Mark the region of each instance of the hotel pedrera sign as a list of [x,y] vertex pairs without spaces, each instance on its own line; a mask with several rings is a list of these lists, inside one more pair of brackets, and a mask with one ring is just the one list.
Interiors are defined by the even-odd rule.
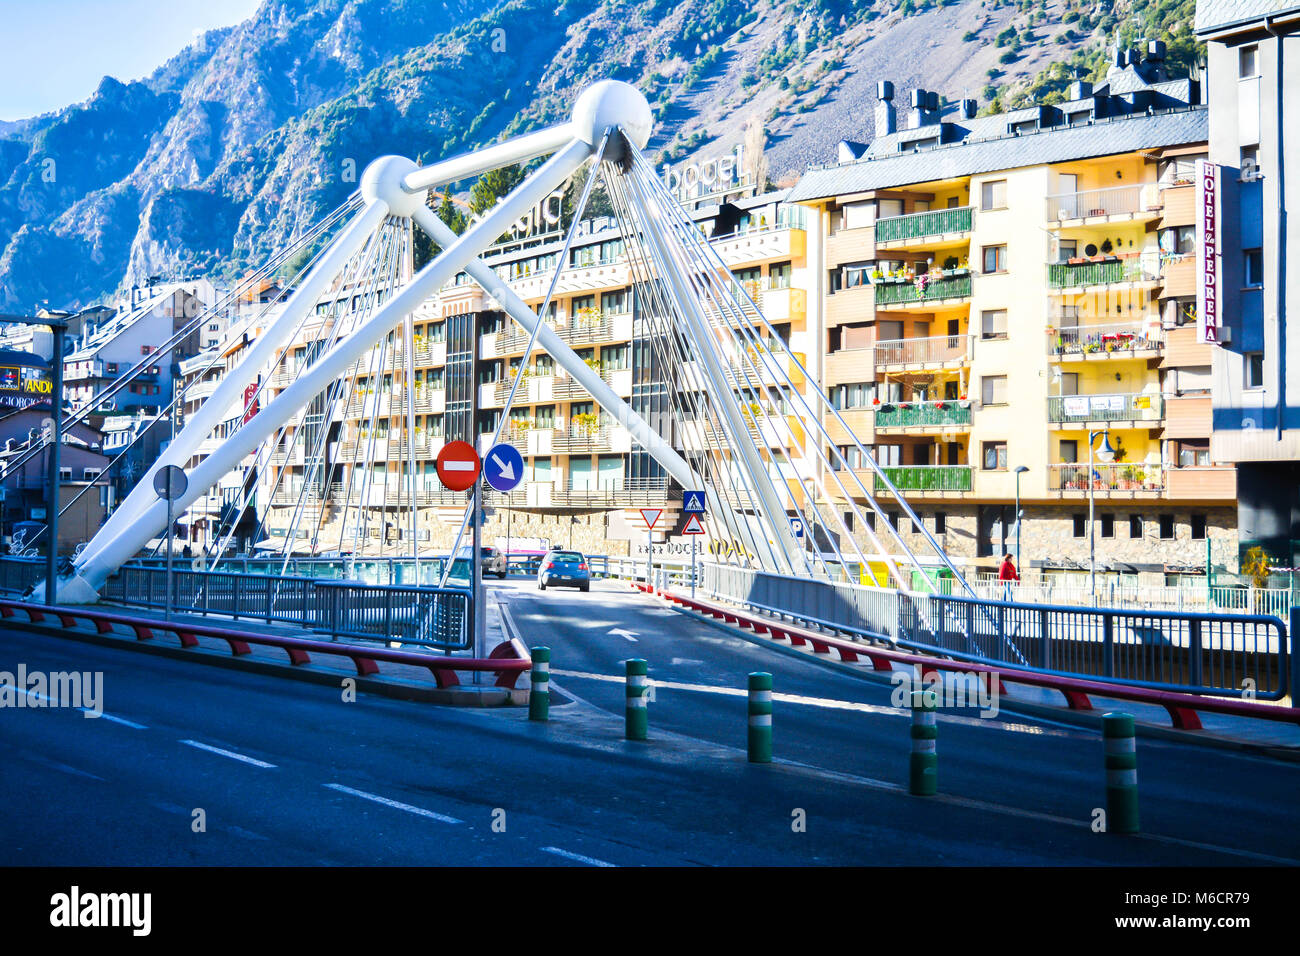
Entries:
[[1196,203],[1198,232],[1200,239],[1197,251],[1197,339],[1199,343],[1220,344],[1222,339],[1222,258],[1220,244],[1221,212],[1221,166],[1199,159],[1196,165]]

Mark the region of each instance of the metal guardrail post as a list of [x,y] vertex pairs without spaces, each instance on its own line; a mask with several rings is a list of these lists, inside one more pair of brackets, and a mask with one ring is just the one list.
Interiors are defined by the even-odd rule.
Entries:
[[772,759],[772,695],[773,679],[771,673],[761,672],[753,672],[748,675],[748,718],[747,751],[748,761],[752,763],[770,763]]
[[937,694],[932,690],[912,690],[911,695],[912,723],[910,732],[911,750],[909,761],[909,794],[928,796],[937,794]]
[[648,663],[645,659],[634,658],[626,661],[626,690],[625,739],[639,741],[647,739],[648,727],[647,699],[648,695]]
[[1106,793],[1107,816],[1106,831],[1126,834],[1139,832],[1137,769],[1134,718],[1126,713],[1108,713],[1103,716],[1103,735],[1105,751]]
[[544,722],[549,719],[549,679],[550,647],[538,646],[530,649],[532,664],[530,675],[529,720]]
[[1201,687],[1203,682],[1203,666],[1202,621],[1195,619],[1188,621],[1189,629],[1189,683],[1195,687]]
[[1049,628],[1049,613],[1045,608],[1038,611],[1041,636],[1041,653],[1040,666],[1045,669],[1051,669],[1051,646]]
[[1114,623],[1113,616],[1109,613],[1103,612],[1102,616],[1103,632],[1103,674],[1107,677],[1114,677]]
[[1287,656],[1289,667],[1289,691],[1292,708],[1300,707],[1300,653],[1298,653],[1297,642],[1300,638],[1300,604],[1291,608],[1289,618],[1289,629],[1281,648]]

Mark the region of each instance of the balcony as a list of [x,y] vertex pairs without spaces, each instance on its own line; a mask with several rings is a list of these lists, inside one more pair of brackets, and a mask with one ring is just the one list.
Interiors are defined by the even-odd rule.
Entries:
[[1189,297],[1197,294],[1195,256],[1191,254],[1162,256],[1161,275],[1163,287],[1162,296],[1169,297]]
[[843,349],[828,353],[824,360],[824,379],[827,387],[845,383],[855,383],[872,381],[875,377],[874,348],[863,348]]
[[806,234],[802,207],[787,206],[782,208],[782,213],[772,225],[764,224],[752,225],[728,234],[709,238],[718,256],[730,267],[741,264],[765,261],[778,258],[802,259],[806,251]]
[[1061,263],[1049,263],[1048,268],[1048,285],[1055,289],[1068,289],[1136,282],[1159,282],[1158,261],[1148,254],[1133,253],[1122,256],[1110,256],[1099,260]]
[[1166,493],[1168,499],[1236,501],[1237,494],[1236,468],[1232,466],[1190,466],[1177,468],[1172,467],[1164,470]]
[[874,347],[874,365],[878,368],[893,366],[937,366],[960,365],[970,360],[972,337],[968,335],[952,335],[878,341]]
[[[910,466],[886,466],[881,468],[885,475],[899,491],[940,492],[970,492],[972,485],[972,469],[970,465],[914,465]],[[886,490],[886,486],[879,476],[875,476],[875,488],[877,492]]]
[[1155,183],[1060,194],[1047,197],[1046,221],[1056,224],[1090,225],[1149,218],[1154,218],[1161,210],[1160,192]]
[[914,280],[879,280],[874,284],[876,309],[896,307],[904,308],[919,304],[937,303],[946,300],[969,298],[971,294],[972,280],[968,270],[965,275],[947,275],[941,278],[930,279],[928,275],[918,277]]
[[1048,398],[1048,422],[1055,424],[1073,424],[1082,426],[1097,423],[1148,423],[1157,428],[1164,418],[1163,399],[1161,395],[1148,393],[1122,393],[1091,395],[1054,396]]
[[1122,463],[1095,463],[1091,466],[1093,474],[1090,483],[1088,463],[1048,464],[1048,491],[1064,494],[1073,492],[1084,496],[1090,492],[1111,497],[1119,496],[1158,495],[1164,490],[1164,469],[1158,464]]
[[874,425],[877,430],[918,428],[946,428],[956,426],[970,427],[971,421],[971,411],[969,402],[947,401],[923,402],[918,401],[893,404],[883,404],[876,408]]
[[926,240],[939,240],[970,232],[972,225],[973,207],[960,207],[956,208],[927,211],[881,219],[875,223],[875,240],[878,247],[889,245],[893,248],[924,244]]
[[1048,329],[1047,349],[1048,355],[1059,357],[1063,360],[1082,361],[1103,360],[1113,358],[1145,358],[1157,356],[1164,346],[1163,330],[1146,322],[1134,322],[1088,325],[1072,325]]
[[866,322],[872,321],[875,317],[876,287],[868,284],[840,290],[828,296],[825,301],[825,315],[827,327],[832,328],[843,324]]
[[613,437],[613,430],[608,424],[601,424],[595,427],[586,427],[579,425],[573,425],[566,429],[557,429],[552,432],[552,449],[554,453],[573,453],[582,454],[617,451]]
[[828,266],[834,267],[846,262],[860,262],[875,259],[874,226],[865,226],[848,229],[840,229],[828,236],[826,240],[826,261]]

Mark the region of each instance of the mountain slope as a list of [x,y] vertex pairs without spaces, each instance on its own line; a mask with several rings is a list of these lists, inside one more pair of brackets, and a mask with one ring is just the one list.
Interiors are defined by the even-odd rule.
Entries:
[[[261,262],[352,192],[365,165],[378,154],[401,153],[425,162],[566,118],[576,91],[600,78],[622,78],[642,88],[656,110],[657,129],[650,148],[658,163],[721,153],[761,128],[773,180],[791,181],[807,163],[832,161],[837,140],[870,138],[877,79],[893,79],[902,109],[908,89],[919,84],[949,97],[1022,95],[1036,83],[1049,85],[1067,59],[1093,67],[1108,35],[1129,22],[1132,0],[1081,5],[1082,0],[965,0],[958,2],[871,0],[637,0],[267,0],[246,23],[209,34],[138,84],[107,79],[88,101],[50,115],[0,126],[0,310],[79,305],[150,276],[210,272],[230,277]],[[1010,31],[1019,40],[1011,60],[996,39]],[[1186,7],[1192,0],[1156,0],[1155,8]]]

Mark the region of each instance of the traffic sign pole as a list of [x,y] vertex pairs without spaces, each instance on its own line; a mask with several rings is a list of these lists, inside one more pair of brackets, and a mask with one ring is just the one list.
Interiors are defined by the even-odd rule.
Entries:
[[697,563],[697,536],[692,536],[692,553],[691,576],[691,598],[695,598],[696,585]]

